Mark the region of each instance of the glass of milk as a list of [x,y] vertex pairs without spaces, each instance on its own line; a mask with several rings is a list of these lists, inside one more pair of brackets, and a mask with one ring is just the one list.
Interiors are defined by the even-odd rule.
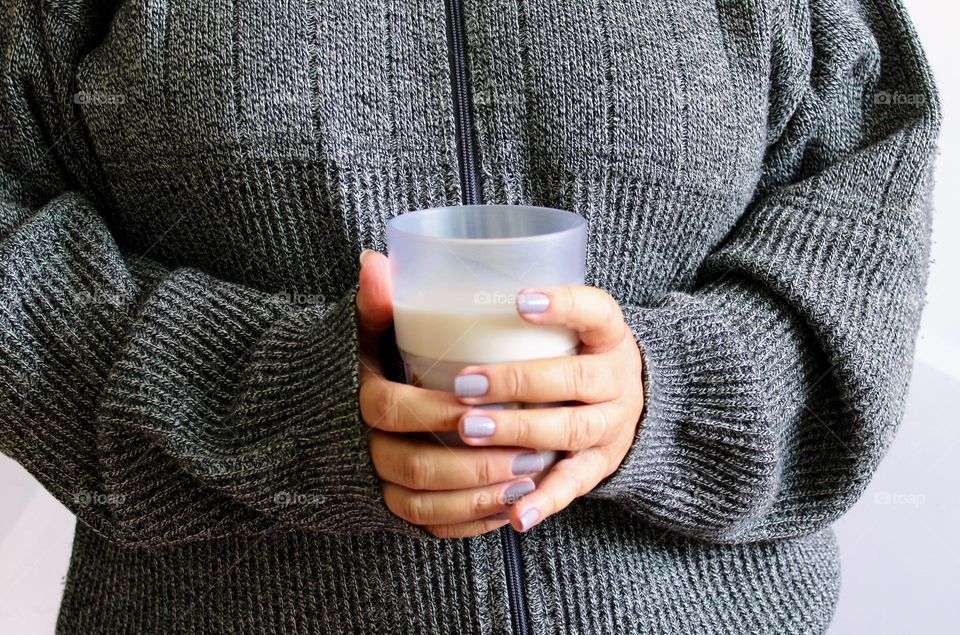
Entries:
[[[561,327],[530,325],[518,315],[515,302],[519,289],[584,282],[586,251],[586,219],[572,212],[542,207],[503,205],[467,205],[412,211],[393,218],[387,225],[387,241],[391,271],[395,332],[408,383],[435,390],[452,391],[455,375],[467,365],[497,363],[576,355],[579,341],[575,332]],[[481,406],[488,408],[548,407],[562,404],[512,404]],[[433,435],[439,442],[461,444],[458,433]],[[546,453],[545,466],[555,462],[558,453]]]

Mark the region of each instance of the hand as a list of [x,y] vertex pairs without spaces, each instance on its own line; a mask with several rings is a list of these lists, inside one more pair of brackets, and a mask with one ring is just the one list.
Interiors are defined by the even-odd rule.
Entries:
[[376,341],[392,321],[392,310],[388,260],[380,254],[368,251],[362,258],[359,290],[356,301],[360,336],[360,407],[363,420],[372,428],[368,440],[372,461],[382,483],[385,502],[393,513],[439,537],[466,537],[487,532],[507,524],[510,518],[502,516],[517,497],[534,490],[534,482],[527,476],[543,470],[543,455],[526,449],[502,447],[492,448],[450,447],[415,438],[411,433],[456,432],[461,417],[471,408],[460,403],[452,393],[430,390],[389,381],[384,376],[376,352]]
[[573,401],[580,405],[514,410],[470,410],[460,420],[461,438],[472,446],[517,446],[567,451],[567,456],[553,466],[533,492],[523,497],[510,510],[511,525],[523,532],[567,506],[577,497],[584,495],[619,467],[634,440],[644,403],[642,384],[642,355],[618,304],[608,293],[588,286],[563,286],[534,290],[522,290],[516,303],[521,316],[532,324],[565,326],[578,332],[582,345],[577,356],[492,365],[475,365],[462,369],[455,382],[460,403],[471,405],[507,402],[543,403]]

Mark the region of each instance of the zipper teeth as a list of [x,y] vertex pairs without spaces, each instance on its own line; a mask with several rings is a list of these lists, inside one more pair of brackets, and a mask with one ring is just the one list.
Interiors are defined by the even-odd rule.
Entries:
[[520,552],[519,537],[509,525],[501,529],[502,542],[508,585],[508,593],[510,597],[510,608],[515,634],[520,635],[530,635],[529,623],[524,603],[525,593],[522,568],[520,566]]
[[[472,96],[466,53],[466,32],[462,0],[445,0],[454,109],[462,197],[462,204],[473,205],[482,203],[475,134],[471,108]],[[508,525],[500,529],[505,571],[507,582],[509,608],[514,632],[518,635],[530,635],[530,626],[525,601],[525,593],[519,535]]]
[[451,72],[453,76],[454,114],[457,131],[457,142],[461,168],[460,173],[463,204],[472,205],[480,203],[479,173],[471,107],[471,90],[466,59],[466,36],[462,0],[446,0],[447,6]]

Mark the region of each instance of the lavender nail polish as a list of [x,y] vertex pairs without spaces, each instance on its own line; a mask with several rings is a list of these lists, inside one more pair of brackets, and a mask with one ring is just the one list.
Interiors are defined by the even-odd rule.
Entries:
[[550,304],[549,297],[543,294],[537,293],[530,293],[528,294],[519,294],[517,297],[517,306],[520,313],[527,314],[535,314],[542,313],[548,310]]
[[539,519],[539,511],[535,508],[530,508],[520,516],[519,521],[521,527],[521,531],[525,531],[531,527]]
[[454,392],[457,397],[479,397],[485,395],[489,388],[489,380],[485,375],[479,374],[469,374],[456,377],[454,381]]
[[503,500],[504,504],[513,504],[520,498],[534,491],[536,486],[532,481],[524,481],[509,485],[503,492]]
[[482,438],[491,436],[494,434],[496,427],[495,423],[491,418],[477,415],[470,415],[463,418],[462,431],[463,436],[473,438]]
[[516,456],[511,465],[512,470],[514,475],[522,475],[535,473],[544,470],[544,457],[538,453],[529,453]]

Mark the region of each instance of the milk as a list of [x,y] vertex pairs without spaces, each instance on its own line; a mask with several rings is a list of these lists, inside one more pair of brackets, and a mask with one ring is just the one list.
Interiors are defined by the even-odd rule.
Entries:
[[[424,309],[395,303],[393,308],[397,343],[403,358],[407,382],[427,389],[453,391],[454,378],[466,365],[502,363],[572,355],[577,355],[579,339],[574,331],[562,327],[534,325],[525,321],[518,315],[514,305],[475,305],[459,310]],[[540,408],[561,406],[556,403],[528,404],[509,403],[480,406],[491,409]],[[459,434],[453,433],[432,435],[446,444],[460,444]],[[549,466],[558,459],[557,452],[545,453],[545,464]]]
[[[491,306],[478,305],[455,311],[445,311],[394,304],[394,316],[397,345],[404,355],[418,358],[417,368],[421,359],[462,366],[528,360],[576,354],[579,339],[576,333],[563,327],[534,325],[522,319],[512,304]],[[428,374],[416,373],[424,387],[442,390],[453,390],[453,377],[443,377],[432,372]]]

